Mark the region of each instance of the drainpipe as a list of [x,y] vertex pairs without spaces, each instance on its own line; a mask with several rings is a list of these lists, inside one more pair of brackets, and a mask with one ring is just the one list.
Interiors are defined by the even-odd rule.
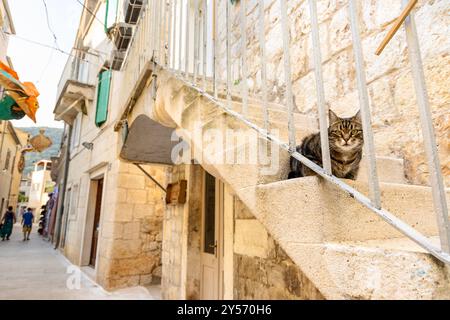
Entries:
[[64,173],[63,180],[63,184],[62,188],[58,192],[58,198],[60,198],[58,201],[58,206],[56,215],[57,221],[55,235],[56,241],[54,249],[56,249],[59,247],[60,241],[62,222],[62,217],[64,210],[65,195],[66,191],[68,174],[69,169],[70,157],[71,139],[73,127],[70,124],[69,126],[67,142],[67,146],[65,154]]

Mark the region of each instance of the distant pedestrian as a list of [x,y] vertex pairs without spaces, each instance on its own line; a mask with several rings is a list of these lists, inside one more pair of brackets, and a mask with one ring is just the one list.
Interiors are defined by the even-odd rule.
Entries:
[[30,240],[30,238],[29,237],[32,229],[32,225],[34,221],[34,216],[31,208],[28,208],[27,212],[24,213],[22,217],[22,221],[24,238],[23,241]]
[[13,230],[13,225],[14,225],[16,221],[16,217],[13,211],[13,207],[9,206],[1,221],[2,226],[0,230],[0,236],[2,239],[2,241],[9,240]]

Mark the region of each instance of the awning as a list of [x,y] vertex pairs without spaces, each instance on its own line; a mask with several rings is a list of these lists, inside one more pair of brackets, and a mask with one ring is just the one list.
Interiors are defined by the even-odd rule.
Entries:
[[172,165],[174,164],[171,157],[173,148],[180,143],[180,140],[172,141],[172,136],[175,130],[175,128],[166,127],[151,119],[145,115],[139,115],[129,128],[129,131],[119,156],[124,160],[136,163]]

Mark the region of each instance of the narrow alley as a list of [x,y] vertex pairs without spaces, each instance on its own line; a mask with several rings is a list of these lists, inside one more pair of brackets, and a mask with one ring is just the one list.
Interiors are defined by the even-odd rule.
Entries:
[[[128,288],[124,290],[119,290],[111,293],[106,291],[89,278],[84,272],[77,272],[78,269],[65,259],[58,251],[53,249],[52,245],[40,237],[36,232],[32,233],[30,240],[24,243],[20,226],[16,225],[12,235],[10,241],[0,241],[0,300],[14,300],[18,299],[43,300],[59,299],[66,300],[96,300],[113,299],[154,300],[159,299],[158,289],[152,288],[148,289],[143,287]],[[72,285],[76,287],[79,282],[79,288],[70,289]],[[75,277],[80,276],[79,281]]]

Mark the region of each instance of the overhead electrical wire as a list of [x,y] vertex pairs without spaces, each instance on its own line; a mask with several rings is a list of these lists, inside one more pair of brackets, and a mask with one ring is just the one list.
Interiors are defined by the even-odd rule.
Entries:
[[44,7],[46,15],[47,25],[50,32],[51,32],[54,39],[55,44],[58,49],[59,47],[57,37],[51,26],[49,16],[48,8],[45,0],[42,0]]
[[[92,62],[82,58],[78,57],[75,55],[71,53],[65,51],[59,48],[46,44],[38,42],[34,40],[29,39],[7,32],[3,31],[4,33],[14,37],[21,40],[40,46],[51,49],[58,52],[74,58],[79,60],[90,64],[97,67],[104,68],[104,65],[96,64]],[[76,48],[73,48],[73,50],[82,52],[98,57],[99,55],[89,52],[88,51]],[[102,53],[106,55],[108,54],[104,53]],[[98,52],[101,53],[103,52]]]
[[[47,4],[45,0],[41,0],[44,6],[48,28],[53,37],[55,46],[59,49],[60,47],[58,43],[57,37],[54,31],[51,26]],[[40,76],[37,82],[38,85],[44,77],[52,60],[55,51],[51,49],[48,60],[43,70],[42,71]]]
[[[47,4],[45,0],[42,0],[45,9],[47,24],[49,30],[52,35],[54,42],[55,46],[53,46],[29,39],[4,31],[2,32],[4,33],[24,41],[40,46],[53,50],[49,57],[49,60],[46,65],[42,72],[40,77],[37,83],[41,81],[45,74],[51,62],[52,57],[54,51],[64,54],[80,61],[82,61],[96,67],[100,68],[104,70],[109,70],[113,67],[107,68],[103,65],[97,64],[65,51],[61,49],[58,43],[57,37],[51,26]],[[96,16],[97,15],[93,12],[79,0],[75,0],[90,14],[103,26],[105,24]],[[73,50],[81,52],[98,57],[101,55],[107,56],[107,53],[95,50],[98,54],[93,53],[85,50],[76,48],[71,48]]]

